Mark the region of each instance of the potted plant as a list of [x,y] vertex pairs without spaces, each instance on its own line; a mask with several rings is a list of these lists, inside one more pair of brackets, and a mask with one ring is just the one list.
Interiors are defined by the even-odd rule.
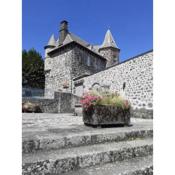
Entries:
[[87,93],[82,97],[81,103],[83,107],[83,121],[85,125],[97,126],[112,125],[120,124],[121,125],[130,125],[130,105],[129,101],[125,99],[120,95],[117,93],[112,93],[108,92],[102,93],[91,91]]

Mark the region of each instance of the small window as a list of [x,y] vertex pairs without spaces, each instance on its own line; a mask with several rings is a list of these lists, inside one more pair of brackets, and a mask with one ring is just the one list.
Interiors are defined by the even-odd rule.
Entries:
[[88,66],[92,65],[90,64],[91,62],[90,57],[87,57],[87,66]]
[[126,85],[125,81],[123,84],[123,91],[125,89]]

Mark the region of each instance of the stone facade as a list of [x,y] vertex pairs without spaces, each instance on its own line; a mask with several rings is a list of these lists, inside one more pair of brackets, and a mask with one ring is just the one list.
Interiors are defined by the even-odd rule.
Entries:
[[[66,91],[70,91],[71,89],[71,63],[73,56],[73,51],[71,47],[67,48],[65,48],[61,51],[53,55],[52,57],[48,58],[45,59],[45,97],[48,98],[53,98],[54,96],[54,92],[61,91],[65,92]],[[67,87],[63,87],[67,82]]]
[[72,74],[74,78],[78,77],[82,75],[90,75],[102,70],[104,70],[106,65],[106,61],[103,57],[103,59],[99,56],[91,53],[81,47],[80,48],[77,44],[74,49],[74,54],[72,66]]
[[74,43],[72,43],[66,47],[66,46],[50,56],[50,57],[45,59],[45,97],[49,98],[53,98],[54,94],[54,92],[60,91],[65,92],[72,92],[72,83],[73,79],[82,75],[90,75],[97,72],[101,70],[104,70],[106,65],[106,60],[98,55],[94,53],[91,53],[86,49]]
[[[154,52],[150,51],[148,52],[143,54],[119,64],[111,67],[105,70],[84,78],[76,80],[75,85],[77,81],[81,81],[82,82],[83,90],[81,93],[88,91],[89,89],[106,87],[110,90],[113,91],[117,91],[128,98],[130,100],[131,104],[134,109],[139,109],[143,108],[148,109],[152,109],[153,107],[153,53]],[[75,93],[77,88],[79,87],[75,86]]]

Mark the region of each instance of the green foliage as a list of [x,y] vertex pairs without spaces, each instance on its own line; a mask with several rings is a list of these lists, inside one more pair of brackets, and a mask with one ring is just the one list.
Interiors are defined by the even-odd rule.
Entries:
[[44,88],[45,79],[44,72],[44,62],[40,54],[34,49],[30,49],[29,51],[23,50],[22,53],[22,85],[24,86],[36,88]]

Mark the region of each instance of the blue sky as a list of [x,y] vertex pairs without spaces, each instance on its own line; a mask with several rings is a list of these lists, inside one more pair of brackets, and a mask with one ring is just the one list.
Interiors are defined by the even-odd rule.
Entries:
[[23,49],[29,49],[33,47],[44,56],[44,47],[47,43],[52,33],[54,33],[57,39],[58,36],[59,26],[60,21],[64,19],[69,22],[69,30],[90,43],[95,44],[100,44],[103,42],[104,36],[109,27],[118,46],[121,50],[120,57],[120,61],[122,61],[142,53],[149,50],[153,48],[153,13],[152,0],[23,0],[22,14],[22,45]]

